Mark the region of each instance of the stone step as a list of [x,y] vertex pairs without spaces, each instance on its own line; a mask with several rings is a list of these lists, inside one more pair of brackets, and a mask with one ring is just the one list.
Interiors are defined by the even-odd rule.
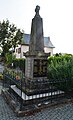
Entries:
[[64,92],[60,90],[55,91],[46,93],[37,94],[35,95],[36,94],[28,96],[27,94],[23,92],[21,94],[21,90],[20,89],[15,86],[17,85],[11,85],[11,89],[19,95],[22,99],[27,101],[28,100],[36,99],[48,97],[54,96],[62,94],[64,94]]

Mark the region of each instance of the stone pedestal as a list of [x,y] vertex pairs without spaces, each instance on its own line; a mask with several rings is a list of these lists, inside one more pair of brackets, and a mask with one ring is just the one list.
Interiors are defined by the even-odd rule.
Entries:
[[33,79],[33,65],[34,61],[33,57],[27,57],[25,63],[25,75],[26,79]]
[[47,59],[49,55],[49,54],[43,52],[39,52],[35,51],[31,52],[30,51],[25,54],[26,58],[25,65],[25,77],[28,79],[34,80],[37,79],[38,80],[40,78],[45,78],[43,77],[47,78]]
[[32,95],[40,93],[44,93],[48,91],[48,86],[47,71],[47,56],[43,55],[45,56],[36,56],[38,55],[32,56],[33,55],[26,57],[25,68],[25,77],[26,91],[27,96],[28,95]]

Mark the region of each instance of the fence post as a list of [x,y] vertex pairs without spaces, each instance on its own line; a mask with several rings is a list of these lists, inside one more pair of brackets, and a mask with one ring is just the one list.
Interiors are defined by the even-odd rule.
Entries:
[[20,110],[22,110],[23,101],[22,96],[22,85],[23,73],[21,71],[21,94],[20,105]]
[[[11,93],[11,78],[9,83],[10,95]],[[9,71],[8,74],[9,76]]]
[[52,81],[51,83],[51,104],[52,102]]
[[4,87],[4,79],[5,81],[4,70],[3,72],[3,89]]

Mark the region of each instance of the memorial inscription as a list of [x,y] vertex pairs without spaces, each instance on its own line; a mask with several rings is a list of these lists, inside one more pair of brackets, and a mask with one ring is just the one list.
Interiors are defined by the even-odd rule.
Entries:
[[36,77],[46,77],[47,75],[47,60],[43,59],[36,59],[35,58],[34,63],[33,76]]

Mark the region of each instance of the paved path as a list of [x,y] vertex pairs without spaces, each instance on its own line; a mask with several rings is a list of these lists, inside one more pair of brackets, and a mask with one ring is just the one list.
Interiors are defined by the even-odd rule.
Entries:
[[[0,120],[73,120],[73,104],[70,104],[62,106],[58,108],[50,108],[46,109],[41,112],[38,113],[33,116],[25,117],[16,117],[16,116],[10,108],[6,103],[1,95],[0,96]],[[0,89],[2,89],[1,83],[0,85]]]

